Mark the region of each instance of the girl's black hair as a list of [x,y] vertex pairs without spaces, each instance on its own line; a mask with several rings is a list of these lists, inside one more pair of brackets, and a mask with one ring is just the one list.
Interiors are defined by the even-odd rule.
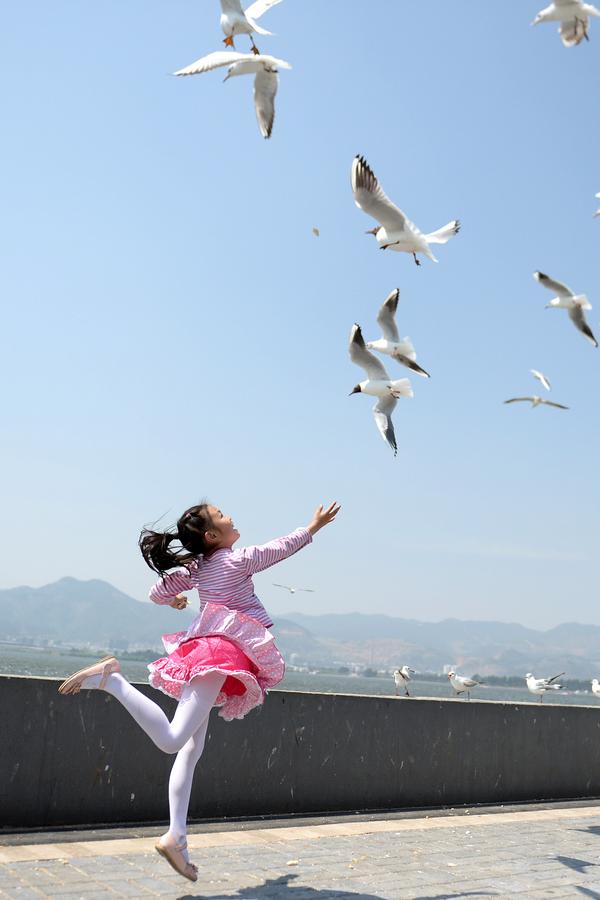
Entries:
[[[143,528],[138,541],[141,552],[148,566],[160,575],[164,575],[169,569],[184,566],[192,560],[204,554],[211,549],[205,538],[205,534],[213,525],[207,502],[187,509],[178,520],[174,531],[158,532]],[[170,549],[174,542],[180,543],[180,549]]]

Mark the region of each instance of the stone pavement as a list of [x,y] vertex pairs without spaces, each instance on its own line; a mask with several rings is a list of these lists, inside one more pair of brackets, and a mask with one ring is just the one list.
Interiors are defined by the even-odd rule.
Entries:
[[159,897],[186,900],[223,900],[228,897],[249,900],[367,900],[382,898],[405,900],[443,900],[484,897],[553,898],[600,898],[600,805],[563,805],[541,808],[528,807],[427,816],[423,813],[331,819],[322,824],[270,823],[270,827],[249,825],[195,826],[189,840],[192,857],[199,866],[199,880],[194,884],[181,878],[152,850],[157,829],[138,829],[139,837],[112,838],[112,832],[69,832],[58,843],[43,842],[60,837],[40,835],[0,837],[0,898],[110,899]]

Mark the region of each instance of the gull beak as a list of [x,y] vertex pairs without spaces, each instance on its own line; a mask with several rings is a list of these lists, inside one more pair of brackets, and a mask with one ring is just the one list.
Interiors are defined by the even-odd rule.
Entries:
[[379,229],[379,226],[366,231],[365,234],[369,234],[376,235]]
[[357,393],[361,393],[361,390],[360,385],[356,385],[353,389],[348,396],[352,396],[352,395]]

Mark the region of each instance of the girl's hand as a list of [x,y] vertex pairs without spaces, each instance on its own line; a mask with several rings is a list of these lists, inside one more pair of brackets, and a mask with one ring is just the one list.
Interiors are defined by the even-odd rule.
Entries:
[[180,610],[184,609],[188,606],[189,602],[185,595],[179,594],[171,601],[169,605],[174,608]]
[[316,509],[311,522],[307,527],[307,530],[313,535],[325,526],[334,520],[341,507],[339,506],[335,500],[325,511],[322,504]]

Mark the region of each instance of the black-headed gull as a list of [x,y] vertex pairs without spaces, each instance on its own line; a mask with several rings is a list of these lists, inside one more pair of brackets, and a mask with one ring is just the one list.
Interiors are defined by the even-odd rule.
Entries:
[[591,310],[592,306],[585,294],[577,295],[564,284],[554,280],[542,272],[536,271],[532,275],[541,285],[555,292],[558,296],[554,298],[547,304],[546,308],[557,308],[566,309],[572,322],[579,331],[597,348],[598,343],[590,327],[585,318],[584,310]]
[[275,113],[274,102],[278,87],[278,77],[277,73],[279,69],[292,69],[291,65],[285,61],[268,55],[255,55],[224,51],[216,51],[175,72],[175,76],[186,76],[206,73],[220,67],[228,66],[228,73],[224,81],[232,77],[254,73],[254,99],[257,118],[261,133],[265,139],[271,137]]
[[400,290],[396,288],[388,296],[382,305],[377,316],[377,321],[381,328],[383,335],[382,339],[366,342],[367,349],[374,350],[380,353],[390,356],[398,362],[426,378],[430,377],[428,373],[416,363],[416,352],[408,335],[401,340],[395,320]]
[[600,696],[600,683],[598,679],[594,678],[591,683],[592,691],[595,696]]
[[223,42],[226,46],[234,47],[234,37],[239,34],[247,34],[250,38],[253,53],[258,55],[259,51],[254,42],[252,34],[271,35],[272,33],[258,25],[256,20],[272,7],[278,4],[282,0],[257,0],[243,11],[240,0],[220,0],[222,13],[219,21],[223,32],[226,36]]
[[531,408],[534,408],[540,405],[546,405],[562,409],[569,409],[569,407],[546,399],[536,395],[530,396],[516,397],[505,400],[504,403],[507,404],[518,402],[531,402]]
[[299,588],[281,584],[273,583],[273,586],[276,586],[286,590],[292,595],[298,592],[314,592],[314,589]]
[[[593,215],[595,217],[599,217],[600,215],[600,208],[596,210]],[[595,196],[596,199],[600,199],[600,192],[598,193],[596,193]]]
[[436,263],[437,261],[428,244],[435,243],[444,244],[460,230],[459,220],[454,220],[436,231],[428,234],[423,234],[386,195],[364,157],[356,156],[352,165],[351,180],[355,203],[358,207],[381,224],[367,232],[376,236],[380,249],[388,249],[412,254],[416,264],[421,265],[415,254],[420,253]]
[[579,44],[584,38],[588,41],[589,16],[600,16],[600,10],[590,4],[585,3],[580,0],[555,0],[549,6],[539,12],[531,24],[536,25],[543,22],[554,21],[560,22],[559,33],[564,46],[571,47]]
[[365,370],[368,379],[354,386],[351,394],[363,393],[380,398],[373,408],[373,413],[377,427],[383,438],[394,451],[395,456],[397,452],[397,445],[391,416],[397,401],[401,397],[413,397],[413,392],[409,379],[391,380],[383,364],[366,348],[360,327],[355,324],[352,329],[349,342],[349,353],[352,361]]
[[548,378],[544,374],[538,370],[530,369],[531,374],[538,380],[547,391],[551,391],[551,385]]
[[406,665],[405,665],[393,672],[396,689],[396,695],[398,695],[398,690],[400,687],[404,687],[405,693],[406,696],[410,696],[408,689],[408,682],[411,680],[410,675],[415,673],[415,670]]
[[456,695],[459,695],[466,692],[467,694],[467,700],[470,700],[470,691],[472,688],[481,684],[482,683],[459,675],[453,670],[448,673],[448,678],[453,689]]
[[528,690],[532,693],[540,696],[540,702],[543,702],[543,697],[546,692],[562,689],[563,685],[555,683],[557,678],[559,678],[566,673],[563,672],[546,679],[542,678],[537,678],[531,673],[527,673],[525,677]]

